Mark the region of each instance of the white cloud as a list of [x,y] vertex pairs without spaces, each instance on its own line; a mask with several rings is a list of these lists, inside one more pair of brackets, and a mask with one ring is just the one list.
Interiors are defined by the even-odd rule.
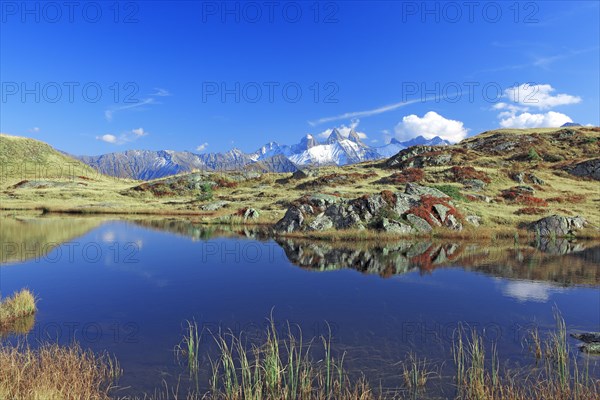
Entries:
[[117,142],[117,138],[115,135],[109,134],[104,134],[106,135],[98,136],[97,135],[96,139],[99,140],[103,141],[107,143],[111,143],[115,144]]
[[131,132],[135,135],[139,137],[140,136],[144,136],[148,133],[146,132],[145,132],[143,128],[140,127],[140,128],[133,129]]
[[522,85],[511,87],[504,91],[504,97],[515,103],[519,104],[523,106],[537,108],[541,110],[544,110],[563,105],[575,104],[580,103],[582,99],[580,97],[562,93],[554,94],[555,90],[550,84],[544,84],[536,85],[522,84]]
[[132,142],[136,140],[141,137],[148,135],[148,133],[144,129],[140,127],[127,132],[122,133],[118,136],[111,134],[107,134],[100,136],[96,136],[96,139],[108,143],[120,145],[125,143]]
[[308,121],[309,125],[314,126],[324,123],[335,121],[344,120],[355,118],[363,117],[367,117],[395,110],[397,109],[411,104],[427,102],[433,100],[438,100],[441,98],[439,96],[436,96],[423,99],[416,99],[405,101],[400,102],[388,105],[369,110],[353,112],[349,112],[342,114],[330,117],[326,117],[311,121]]
[[550,111],[546,113],[538,113],[534,114],[527,112],[521,113],[519,114],[508,112],[501,113],[498,117],[500,118],[500,126],[504,128],[527,128],[550,127],[559,127],[568,122],[573,122],[571,118],[564,114],[558,112]]
[[563,292],[562,288],[539,282],[513,281],[507,283],[501,288],[504,295],[512,298],[520,302],[525,302],[529,301],[534,302],[547,302],[550,298],[552,294]]
[[33,133],[38,133],[40,132],[40,128],[38,127],[34,127],[28,130],[30,131],[28,132]]
[[414,114],[403,117],[402,121],[396,125],[395,129],[396,137],[400,140],[406,140],[420,135],[428,139],[438,136],[451,142],[457,142],[465,138],[468,132],[462,121],[447,119],[433,111],[429,111],[421,118]]
[[153,96],[162,97],[171,96],[171,94],[168,90],[160,88],[154,88],[155,92],[149,96]]
[[522,84],[522,85],[511,87],[505,90],[503,97],[507,99],[512,103],[501,102],[494,105],[491,109],[500,111],[497,117],[500,121],[500,126],[504,128],[515,128],[520,129],[546,127],[559,127],[565,123],[569,122],[573,122],[571,118],[565,114],[553,111],[544,112],[540,113],[530,112],[531,107],[540,110],[546,110],[550,108],[563,105],[576,104],[582,101],[580,97],[567,94],[552,94],[556,91],[551,85],[547,84],[534,85]]
[[122,111],[126,110],[135,109],[146,105],[155,104],[160,104],[155,101],[155,98],[161,96],[166,96],[155,93],[155,94],[151,95],[152,97],[145,98],[140,100],[136,102],[113,108],[105,110],[104,113],[105,119],[110,122],[113,120],[115,114]]
[[206,142],[196,147],[196,151],[203,151],[207,148],[209,144]]

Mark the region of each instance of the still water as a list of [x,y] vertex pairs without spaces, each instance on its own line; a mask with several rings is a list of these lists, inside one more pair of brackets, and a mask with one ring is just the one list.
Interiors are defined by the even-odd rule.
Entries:
[[[495,244],[402,241],[383,244],[332,243],[274,239],[257,229],[202,227],[185,220],[106,220],[95,218],[21,218],[1,217],[2,244],[0,278],[0,291],[4,296],[27,286],[39,297],[37,315],[21,333],[3,332],[4,339],[13,340],[68,342],[75,340],[95,351],[106,350],[118,358],[125,373],[118,384],[125,388],[120,394],[134,394],[154,389],[164,381],[172,384],[185,380],[185,371],[173,350],[181,340],[187,321],[195,320],[207,332],[245,332],[250,340],[259,339],[271,314],[282,333],[289,322],[300,327],[305,338],[331,334],[335,352],[346,352],[346,366],[350,371],[360,371],[385,388],[400,385],[398,363],[410,351],[435,362],[452,364],[451,341],[459,324],[478,330],[488,343],[496,343],[502,359],[517,367],[529,361],[522,337],[534,324],[542,330],[554,327],[553,311],[558,308],[565,319],[569,332],[600,330],[600,246],[596,243],[556,241],[543,243]],[[596,369],[600,363],[597,358],[588,357]],[[210,348],[211,340],[208,334],[205,345]]]

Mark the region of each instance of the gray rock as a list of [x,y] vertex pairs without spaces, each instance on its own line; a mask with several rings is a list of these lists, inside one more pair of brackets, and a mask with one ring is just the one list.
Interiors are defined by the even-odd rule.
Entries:
[[316,217],[314,221],[311,222],[308,226],[308,230],[321,231],[331,229],[333,226],[333,221],[327,216],[323,213],[321,213]]
[[409,195],[415,195],[419,196],[428,195],[435,197],[442,198],[449,198],[449,196],[437,189],[425,186],[420,185],[415,183],[408,183],[405,189],[405,193]]
[[523,194],[528,194],[533,195],[535,192],[534,188],[530,187],[532,186],[524,185],[519,185],[512,188],[516,191]]
[[511,179],[512,179],[518,183],[521,184],[525,183],[525,176],[524,172],[520,171],[511,175]]
[[406,224],[402,223],[398,221],[391,221],[386,218],[382,218],[382,230],[386,232],[400,234],[408,234],[414,231],[412,227]]
[[543,181],[543,180],[532,173],[529,173],[527,176],[528,180],[533,184],[540,185],[545,185],[545,181]]
[[591,354],[600,354],[600,343],[587,343],[580,346],[580,350],[586,353]]
[[550,236],[563,237],[573,235],[587,224],[587,221],[583,218],[578,216],[574,217],[561,216],[557,215],[553,215],[541,219],[530,224],[528,228],[543,237]]
[[486,185],[486,183],[481,180],[477,179],[468,179],[463,181],[463,185],[465,189],[467,189],[475,191],[480,191],[485,189]]
[[256,220],[259,218],[260,214],[256,209],[252,208],[248,208],[244,213],[243,217],[245,221],[249,219]]
[[325,212],[325,215],[331,219],[335,228],[338,229],[348,229],[353,228],[364,229],[360,216],[356,213],[352,207],[345,204],[336,204],[328,207]]
[[445,222],[445,226],[453,230],[460,231],[464,228],[463,227],[459,220],[458,221],[454,215],[450,214],[449,214]]
[[314,207],[309,204],[302,204],[298,206],[299,210],[305,215],[307,214],[310,215],[314,214]]
[[308,199],[309,203],[318,208],[324,209],[330,205],[339,203],[343,200],[340,198],[335,196],[318,193],[311,195]]
[[388,206],[388,205],[381,195],[378,194],[374,195],[370,195],[365,197],[361,197],[351,201],[350,204],[352,211],[361,216],[365,222],[369,222],[375,215],[379,213],[381,209]]
[[304,179],[310,177],[302,170],[297,170],[292,174],[291,179],[298,180]]
[[592,342],[600,343],[600,332],[587,332],[583,333],[571,333],[570,336],[585,343],[594,343]]
[[215,211],[220,209],[228,205],[230,203],[227,201],[215,201],[217,202],[213,202],[200,206],[200,209],[206,211]]
[[481,225],[481,217],[474,215],[469,215],[465,217],[465,220],[473,226],[478,227]]
[[286,212],[283,218],[275,224],[274,228],[277,232],[290,233],[298,230],[301,228],[304,221],[304,216],[301,210],[295,206],[291,206]]
[[444,222],[446,219],[446,215],[449,210],[451,209],[441,204],[435,204],[433,207],[437,214],[438,214],[440,221]]
[[480,201],[483,201],[487,203],[491,203],[492,201],[492,200],[489,196],[478,194],[471,194],[474,198]]
[[396,203],[393,208],[394,212],[400,215],[404,214],[412,208],[418,205],[420,200],[420,196],[404,194],[405,193],[396,193]]
[[411,224],[415,231],[420,232],[418,233],[428,232],[432,231],[432,228],[427,221],[413,214],[408,214],[406,217],[409,223]]
[[571,166],[567,167],[567,171],[571,174],[576,176],[590,178],[596,180],[600,180],[600,158],[596,158],[578,163]]

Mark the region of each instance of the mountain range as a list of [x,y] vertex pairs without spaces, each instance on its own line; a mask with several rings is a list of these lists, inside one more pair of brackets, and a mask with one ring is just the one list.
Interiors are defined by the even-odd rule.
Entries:
[[359,134],[352,128],[346,136],[334,127],[324,142],[320,142],[313,136],[309,134],[303,137],[298,144],[284,145],[271,141],[250,154],[235,148],[226,152],[198,154],[187,151],[157,150],[131,150],[94,156],[74,156],[100,172],[111,176],[144,180],[150,180],[193,170],[248,170],[264,172],[293,172],[299,169],[328,165],[344,165],[391,157],[407,147],[418,145],[440,146],[451,144],[438,136],[430,139],[420,136],[404,142],[393,139],[386,145],[378,147],[371,147],[363,142]]

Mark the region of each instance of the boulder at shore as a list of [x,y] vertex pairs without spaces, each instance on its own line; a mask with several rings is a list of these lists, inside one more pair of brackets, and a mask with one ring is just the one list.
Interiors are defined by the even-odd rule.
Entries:
[[442,226],[459,231],[463,229],[463,222],[467,220],[456,209],[450,198],[445,194],[436,189],[411,183],[406,186],[404,193],[398,192],[384,191],[378,194],[365,195],[351,200],[344,200],[338,197],[317,194],[299,199],[288,209],[284,217],[276,223],[274,227],[275,231],[281,233],[290,233],[298,231],[322,231],[330,229],[373,229],[386,232],[402,234],[425,233]]
[[588,222],[583,218],[578,216],[572,217],[556,215],[552,215],[541,219],[534,222],[529,225],[529,230],[533,231],[543,237],[552,236],[559,237],[563,237],[575,235],[577,231],[583,228]]

